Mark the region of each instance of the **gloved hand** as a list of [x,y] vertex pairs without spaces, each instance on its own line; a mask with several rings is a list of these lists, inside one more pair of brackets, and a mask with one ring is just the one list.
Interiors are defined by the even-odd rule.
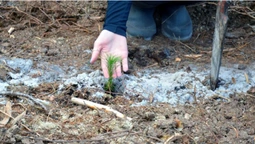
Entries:
[[128,55],[127,42],[126,37],[116,34],[107,30],[103,30],[98,37],[94,43],[94,46],[90,63],[92,63],[92,64],[96,61],[99,56],[101,57],[101,66],[103,71],[104,77],[109,78],[109,77],[106,60],[107,56],[107,55],[118,56],[116,57],[121,57],[122,61],[122,66],[121,68],[121,64],[117,64],[117,67],[113,75],[114,78],[118,77],[122,75],[121,70],[126,71],[128,70]]

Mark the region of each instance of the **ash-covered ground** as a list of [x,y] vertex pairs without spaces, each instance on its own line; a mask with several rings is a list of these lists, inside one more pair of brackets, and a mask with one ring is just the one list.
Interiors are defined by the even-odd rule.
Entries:
[[[153,97],[153,102],[165,102],[171,104],[183,104],[187,102],[194,102],[194,97],[200,98],[201,97],[206,98],[214,96],[221,96],[227,98],[235,93],[246,93],[251,87],[255,85],[255,68],[253,63],[250,67],[240,66],[237,64],[227,67],[221,66],[220,75],[219,87],[214,91],[211,90],[209,85],[210,65],[206,64],[202,68],[194,64],[190,64],[174,72],[167,72],[166,68],[155,69],[151,68],[138,72],[137,76],[126,74],[115,80],[116,92],[123,95],[125,97],[131,99],[138,96],[143,100],[134,105],[145,105],[151,102],[149,97]],[[7,86],[18,85],[23,85],[29,87],[37,87],[43,83],[59,82],[58,93],[61,93],[66,86],[74,84],[77,85],[77,90],[81,90],[83,88],[96,88],[101,91],[92,95],[98,97],[105,95],[103,87],[107,80],[99,70],[92,71],[89,64],[84,64],[83,70],[80,74],[77,69],[70,67],[68,72],[66,72],[65,68],[45,62],[37,63],[37,67],[33,67],[33,62],[31,59],[11,58],[13,59],[1,58],[2,64],[6,69],[8,68],[14,70],[6,73],[8,79],[0,81],[1,91],[7,91]]]

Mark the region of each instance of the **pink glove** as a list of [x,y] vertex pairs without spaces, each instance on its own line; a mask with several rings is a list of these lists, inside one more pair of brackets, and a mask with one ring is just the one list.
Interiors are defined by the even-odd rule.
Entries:
[[[106,56],[109,55],[120,57],[121,57],[122,61],[122,67],[123,71],[127,71],[128,69],[128,55],[127,42],[126,37],[116,34],[107,30],[103,30],[100,34],[97,39],[94,43],[94,46],[92,55],[91,60],[90,62],[93,63],[96,61],[100,54],[101,60],[101,66],[103,71],[104,77],[109,78],[109,77],[106,60]],[[118,77],[122,75],[121,70],[121,66],[119,63],[113,75],[114,78]]]

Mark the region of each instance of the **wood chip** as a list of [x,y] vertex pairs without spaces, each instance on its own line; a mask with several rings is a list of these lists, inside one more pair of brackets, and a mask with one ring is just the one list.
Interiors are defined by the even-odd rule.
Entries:
[[232,83],[235,84],[236,84],[236,81],[234,77],[232,77]]
[[16,29],[14,27],[11,27],[8,31],[8,32],[11,36],[12,32]]
[[1,122],[0,120],[0,127],[4,127],[9,121],[11,117],[12,110],[11,106],[11,102],[9,101],[8,100],[4,109],[5,116]]
[[247,83],[250,83],[248,74],[246,73],[244,73],[245,78]]
[[177,58],[179,57],[175,58],[175,62],[180,62],[181,60],[181,58]]

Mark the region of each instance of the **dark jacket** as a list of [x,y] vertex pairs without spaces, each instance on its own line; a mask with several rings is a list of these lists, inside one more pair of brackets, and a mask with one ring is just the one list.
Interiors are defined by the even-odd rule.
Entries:
[[130,9],[132,2],[130,1],[108,1],[108,5],[106,15],[104,26],[104,29],[108,30],[114,33],[124,36],[126,36],[126,24],[128,17]]

